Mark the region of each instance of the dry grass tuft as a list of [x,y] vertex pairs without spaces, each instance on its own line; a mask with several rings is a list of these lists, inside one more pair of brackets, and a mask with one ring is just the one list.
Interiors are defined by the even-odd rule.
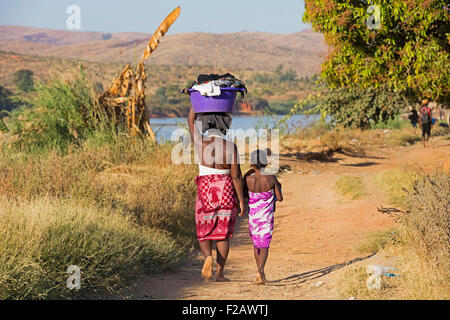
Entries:
[[394,286],[384,288],[377,292],[368,290],[365,285],[366,276],[363,266],[347,268],[339,282],[341,294],[345,297],[352,295],[359,298],[378,299],[388,299],[392,297],[404,299],[443,299],[448,300],[450,296],[450,223],[449,215],[450,211],[450,173],[440,169],[431,174],[403,169],[398,169],[381,176],[380,183],[387,194],[391,193],[391,202],[400,206],[407,211],[396,230],[386,230],[371,235],[358,249],[363,252],[385,250],[395,257],[395,265],[399,270],[401,277],[395,277],[396,281],[389,280]]
[[[84,294],[102,293],[107,290],[112,293],[118,293],[132,279],[143,273],[152,273],[166,270],[177,264],[180,258],[181,249],[166,233],[142,227],[132,222],[128,217],[93,207],[83,206],[72,200],[58,200],[47,198],[18,202],[2,198],[0,204],[0,275],[0,299],[80,298]],[[66,271],[69,265],[78,265],[81,269],[81,290],[77,292],[68,290],[66,286],[68,275]]]

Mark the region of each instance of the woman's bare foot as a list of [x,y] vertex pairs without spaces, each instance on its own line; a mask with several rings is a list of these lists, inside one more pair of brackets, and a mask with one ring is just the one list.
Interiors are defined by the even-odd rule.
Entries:
[[231,280],[222,276],[216,276],[215,281],[218,282],[230,282]]
[[213,259],[212,256],[208,256],[205,260],[201,273],[202,277],[206,280],[209,280],[212,276],[213,263]]

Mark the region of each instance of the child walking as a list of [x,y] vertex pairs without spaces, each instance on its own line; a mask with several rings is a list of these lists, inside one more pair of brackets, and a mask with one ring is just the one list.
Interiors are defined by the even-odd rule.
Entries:
[[[264,173],[264,169],[267,165],[267,153],[262,150],[255,150],[250,157],[250,161],[252,169],[247,172],[244,177],[244,193],[248,192],[249,214],[249,227],[250,233],[254,247],[254,253],[258,271],[255,284],[265,285],[266,281],[266,277],[264,272],[264,268],[268,257],[268,252],[272,236],[274,223],[275,201],[283,201],[281,189],[281,185],[275,176]],[[244,215],[241,212],[240,216]]]

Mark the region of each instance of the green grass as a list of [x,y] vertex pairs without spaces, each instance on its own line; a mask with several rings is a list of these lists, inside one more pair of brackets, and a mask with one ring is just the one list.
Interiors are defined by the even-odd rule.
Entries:
[[389,171],[383,172],[376,178],[376,182],[384,192],[390,204],[396,206],[403,207],[408,192],[412,190],[413,183],[419,179],[419,173],[415,171],[410,170],[406,168],[400,168]]
[[371,124],[371,129],[383,129],[396,130],[400,130],[410,126],[410,122],[407,120],[403,120],[398,116],[393,119],[389,119],[385,122],[380,121],[380,122]]
[[370,233],[356,249],[358,252],[365,253],[370,253],[377,252],[385,248],[390,245],[395,245],[401,241],[401,232],[403,231],[398,228],[390,228],[386,230],[383,230]]
[[94,93],[87,80],[82,70],[75,78],[69,81],[55,78],[49,85],[38,84],[34,93],[24,99],[23,106],[13,111],[9,124],[12,134],[17,134],[17,139],[14,144],[16,150],[28,152],[45,152],[49,150],[66,150],[69,145],[78,146],[92,134],[101,130],[106,133],[107,131],[114,132],[114,130],[109,124],[104,113],[97,104]]
[[367,195],[367,191],[363,181],[361,177],[346,175],[348,176],[343,176],[339,178],[336,182],[334,187],[337,193],[343,196],[347,199],[351,200],[355,200],[360,199],[366,195]]

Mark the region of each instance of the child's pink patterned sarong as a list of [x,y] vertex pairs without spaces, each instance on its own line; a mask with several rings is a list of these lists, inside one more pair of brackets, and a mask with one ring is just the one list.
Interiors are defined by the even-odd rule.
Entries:
[[230,174],[211,174],[213,175],[197,176],[195,179],[198,189],[198,193],[195,208],[195,218],[197,233],[198,241],[211,240],[223,240],[232,238],[237,212],[238,213],[236,195]]
[[271,242],[274,224],[275,197],[274,190],[270,190],[270,191],[258,193],[249,192],[249,231],[255,248],[268,248]]

